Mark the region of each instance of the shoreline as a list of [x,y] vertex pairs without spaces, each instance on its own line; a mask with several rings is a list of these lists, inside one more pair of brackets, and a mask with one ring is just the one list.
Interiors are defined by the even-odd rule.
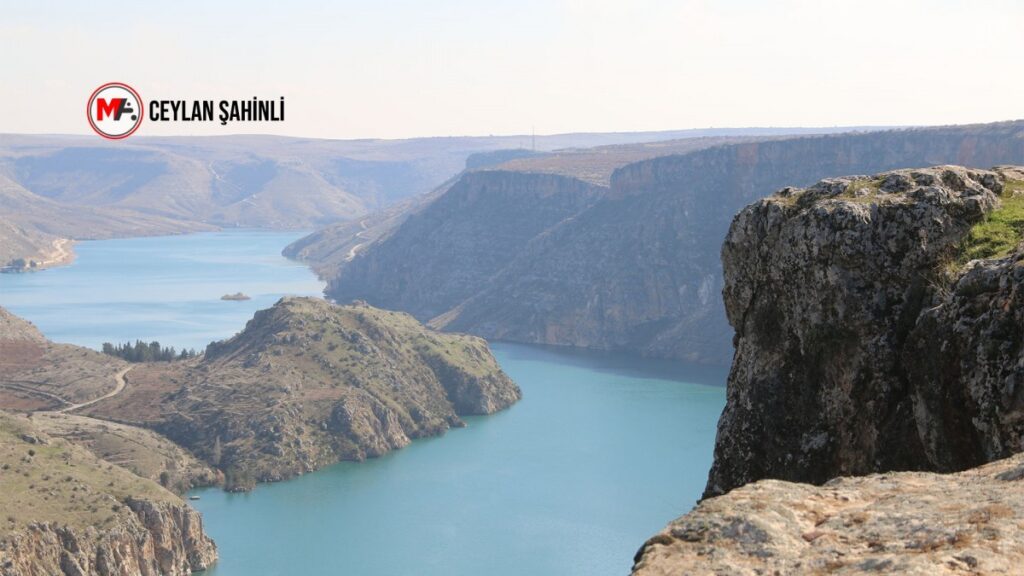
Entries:
[[73,247],[76,241],[68,238],[57,238],[51,242],[50,248],[44,255],[45,259],[37,260],[29,256],[25,256],[11,260],[15,262],[21,260],[24,264],[20,266],[9,264],[0,268],[0,273],[22,273],[40,271],[73,263],[76,257]]

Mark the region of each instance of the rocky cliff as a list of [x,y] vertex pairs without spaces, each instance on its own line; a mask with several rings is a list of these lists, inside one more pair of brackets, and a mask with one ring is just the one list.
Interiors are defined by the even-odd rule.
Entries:
[[[540,232],[532,220],[524,228],[519,218],[574,190],[561,175],[555,195],[537,196],[538,184],[514,172],[536,176],[549,157],[520,159],[497,170],[472,174],[472,185],[480,190],[516,183],[518,194],[501,196],[475,195],[473,204],[460,203],[457,210],[439,210],[413,224],[412,219],[392,231],[386,243],[368,245],[329,285],[328,295],[342,301],[358,295],[373,304],[407,310],[436,327],[515,341],[627,350],[644,354],[724,364],[732,358],[731,333],[718,295],[723,287],[718,249],[734,214],[747,204],[787,184],[808,185],[834,174],[869,173],[911,166],[957,163],[978,167],[1024,162],[1024,122],[1002,124],[804,137],[716,146],[619,166],[611,176],[609,188]],[[585,175],[587,166],[565,168]]]
[[1024,506],[1024,455],[952,475],[908,472],[853,478],[838,478],[821,487],[766,479],[737,489],[724,496],[706,500],[645,543],[636,555],[633,576],[720,575],[914,574],[923,576],[969,574],[1019,574],[1024,562]]
[[5,517],[0,520],[0,576],[182,576],[208,568],[218,558],[214,544],[204,533],[200,516],[177,497],[153,482],[97,458],[86,450],[46,435],[33,427],[31,420],[0,412],[0,507]]
[[355,257],[340,277],[330,280],[326,293],[341,303],[363,298],[376,306],[406,311],[423,321],[442,314],[472,295],[493,275],[525,251],[528,244],[551,227],[576,214],[594,202],[605,189],[572,178],[554,175],[494,171],[467,173],[440,197],[405,220],[391,236]]
[[1010,168],[987,171],[942,167],[826,180],[806,189],[788,188],[739,212],[721,249],[726,281],[723,292],[728,319],[735,329],[735,355],[706,493],[710,497],[764,477],[819,483],[837,476],[893,470],[958,470],[1021,452],[1024,429],[1024,323],[1021,316],[1024,253],[1019,245],[1024,229],[1024,173]]
[[485,414],[506,408],[520,398],[519,388],[503,373],[483,340],[472,336],[434,333],[406,314],[381,310],[362,305],[338,306],[313,298],[285,298],[269,309],[258,312],[241,333],[229,340],[210,345],[200,360],[156,364],[133,367],[125,392],[87,408],[87,414],[154,428],[224,471],[229,490],[249,488],[254,482],[280,480],[343,460],[360,460],[403,447],[416,438],[440,434],[453,426],[463,426],[461,415]]

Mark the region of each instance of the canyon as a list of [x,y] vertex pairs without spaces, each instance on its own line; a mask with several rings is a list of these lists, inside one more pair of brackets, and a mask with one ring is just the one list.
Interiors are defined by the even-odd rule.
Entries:
[[[576,154],[532,155],[469,171],[428,201],[369,222],[372,234],[361,228],[334,229],[302,240],[285,252],[305,259],[328,280],[326,295],[340,302],[363,298],[372,304],[401,309],[439,329],[473,333],[491,339],[626,351],[652,356],[727,365],[732,357],[731,333],[719,295],[723,286],[718,250],[735,212],[768,192],[790,184],[807,185],[830,175],[870,173],[896,168],[952,163],[980,167],[1024,162],[1024,122],[763,139],[735,143],[689,142],[689,151],[634,160],[637,153],[605,149]],[[317,258],[331,252],[317,249],[318,237],[326,243],[358,247],[351,258],[334,256],[329,265]]]

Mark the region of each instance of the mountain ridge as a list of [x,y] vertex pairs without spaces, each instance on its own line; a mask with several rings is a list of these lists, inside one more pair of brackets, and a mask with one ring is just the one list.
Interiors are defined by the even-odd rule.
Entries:
[[[429,237],[445,229],[457,230],[461,215],[453,214],[430,229],[401,220],[388,232],[386,242],[368,242],[329,279],[326,294],[342,303],[357,293],[368,302],[403,308],[440,329],[472,333],[491,339],[615,350],[724,365],[731,359],[730,331],[717,293],[723,289],[718,239],[724,237],[734,213],[748,203],[794,181],[806,185],[836,173],[870,173],[899,167],[957,162],[983,167],[1024,162],[1024,122],[771,139],[710,147],[680,155],[663,156],[621,166],[611,175],[611,186],[593,203],[550,227],[515,252],[495,251],[509,256],[480,270],[472,259],[431,255],[431,267],[398,256],[430,244]],[[487,174],[494,174],[495,182],[517,175],[525,199],[533,187],[530,173],[504,170],[499,166],[464,175],[485,189]],[[450,244],[481,247],[502,242],[486,232],[504,224],[497,219],[476,224],[477,233],[446,240]],[[442,289],[434,269],[444,269],[447,276],[470,279],[477,284],[450,292]],[[388,286],[387,304],[362,286]],[[420,216],[431,212],[431,204],[416,207]],[[541,210],[535,203],[520,209]],[[481,204],[473,214],[487,211]]]

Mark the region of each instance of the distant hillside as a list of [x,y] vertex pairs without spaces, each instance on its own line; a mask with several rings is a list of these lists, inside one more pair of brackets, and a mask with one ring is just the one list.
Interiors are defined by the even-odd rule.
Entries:
[[758,132],[743,129],[536,136],[418,138],[403,140],[330,140],[259,136],[136,138],[114,143],[93,137],[69,136],[0,135],[0,268],[37,269],[71,261],[70,243],[54,244],[59,239],[78,240],[179,233],[221,227],[247,227],[285,229],[315,228],[363,217],[428,192],[460,172],[472,154],[535,145],[540,153],[557,149],[667,140],[728,132]]
[[[763,138],[779,138],[791,134],[830,132],[829,130],[802,129],[714,130],[685,132],[686,138],[645,142],[619,143],[591,148],[579,147],[566,148],[548,152],[523,149],[504,149],[470,155],[466,160],[466,172],[491,171],[563,176],[579,180],[591,185],[606,188],[614,170],[635,161],[666,155],[687,152],[727,143],[751,142]],[[461,174],[439,186],[430,193],[418,196],[351,221],[329,226],[291,244],[282,252],[286,256],[307,263],[324,279],[334,278],[359,253],[386,239],[411,216],[425,210],[429,213],[433,202],[447,192],[461,178]]]
[[213,229],[211,225],[159,216],[119,207],[101,207],[69,205],[34,194],[14,180],[0,172],[0,245],[0,268],[9,267],[16,269],[38,269],[68,263],[74,257],[70,239],[83,240],[128,236],[171,234]]
[[86,409],[86,414],[154,428],[225,471],[229,488],[248,488],[254,481],[283,479],[343,460],[359,460],[402,447],[415,438],[440,434],[452,426],[462,426],[461,415],[490,413],[507,407],[520,398],[519,389],[499,368],[483,340],[471,336],[440,334],[427,329],[407,315],[359,305],[342,307],[312,298],[285,298],[271,308],[258,312],[241,333],[229,340],[209,345],[201,360],[136,366],[125,392]]
[[[902,167],[954,163],[978,167],[1024,162],[1024,121],[998,124],[790,138],[726,145],[645,160],[618,168],[593,201],[555,221],[530,221],[528,226],[515,228],[516,214],[540,213],[567,201],[579,187],[590,185],[576,177],[560,176],[557,187],[539,195],[534,157],[512,161],[499,168],[467,174],[464,179],[377,242],[366,245],[329,280],[327,295],[343,303],[354,297],[407,311],[439,328],[477,334],[488,338],[622,350],[724,364],[731,358],[730,333],[719,296],[722,286],[719,247],[733,215],[746,204],[788,184],[809,184],[829,175],[871,173]],[[458,199],[457,210],[444,209],[448,194]],[[515,163],[523,163],[522,172],[506,168]],[[466,183],[472,183],[476,194],[465,194]]]

